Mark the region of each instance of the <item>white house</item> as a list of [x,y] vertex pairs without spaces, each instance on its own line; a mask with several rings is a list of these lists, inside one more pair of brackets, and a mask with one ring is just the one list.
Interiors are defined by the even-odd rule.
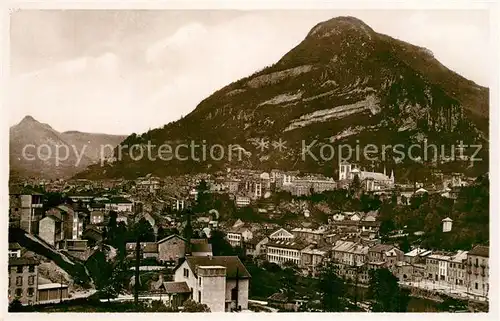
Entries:
[[301,241],[292,239],[288,240],[284,240],[273,240],[269,241],[266,245],[266,256],[268,261],[275,264],[281,265],[289,261],[293,262],[299,266],[301,259],[301,251],[308,247],[308,245]]
[[249,197],[245,196],[236,196],[235,202],[237,207],[245,207],[249,205],[251,201]]
[[272,233],[269,237],[270,240],[289,240],[294,238],[294,235],[286,230],[282,228],[281,228],[276,231]]
[[447,217],[446,218],[442,220],[443,226],[443,232],[450,232],[452,230],[452,226],[453,220],[451,218]]
[[105,204],[105,209],[109,211],[124,212],[132,212],[133,207],[133,203],[130,201],[126,199],[122,198],[118,198],[110,200],[106,203]]
[[248,310],[248,296],[249,284],[251,276],[237,256],[188,256],[185,261],[174,270],[174,282],[186,282],[191,291],[193,300],[200,303],[205,304],[210,308],[211,312],[229,312],[239,309],[244,310]]

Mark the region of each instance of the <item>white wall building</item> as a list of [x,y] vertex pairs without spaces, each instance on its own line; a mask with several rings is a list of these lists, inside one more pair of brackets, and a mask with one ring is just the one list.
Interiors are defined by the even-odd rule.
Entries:
[[237,309],[248,310],[248,292],[250,279],[251,277],[246,268],[236,256],[218,256],[214,257],[210,256],[189,257],[179,266],[174,270],[174,282],[181,282],[185,281],[191,290],[193,300],[200,303],[205,304],[210,308],[211,312],[229,312]]

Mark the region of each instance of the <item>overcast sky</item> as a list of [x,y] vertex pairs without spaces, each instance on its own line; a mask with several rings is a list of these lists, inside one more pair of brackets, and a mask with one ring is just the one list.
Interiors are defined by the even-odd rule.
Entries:
[[70,11],[17,11],[11,15],[11,78],[8,103],[11,126],[28,114],[60,131],[71,130],[120,134],[140,133],[178,119],[192,111],[201,100],[223,86],[273,63],[301,41],[315,24],[336,16],[347,15],[358,17],[378,32],[430,49],[438,60],[451,69],[481,85],[488,86],[490,76],[488,70],[489,16],[487,11],[395,11],[348,11],[344,10],[286,11],[112,11],[83,10]]

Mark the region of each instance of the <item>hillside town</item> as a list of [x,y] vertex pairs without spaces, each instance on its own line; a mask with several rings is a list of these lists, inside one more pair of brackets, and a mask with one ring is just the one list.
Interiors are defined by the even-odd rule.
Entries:
[[[399,185],[393,170],[367,171],[354,164],[339,163],[338,177],[278,170],[264,171],[227,168],[224,172],[160,178],[150,175],[133,180],[27,180],[10,185],[9,224],[9,301],[11,310],[70,311],[76,306],[95,305],[87,309],[110,309],[130,305],[128,311],[203,312],[350,311],[407,311],[408,302],[402,307],[384,307],[372,293],[374,280],[396,287],[395,295],[432,301],[441,306],[452,299],[454,310],[487,311],[489,292],[489,243],[467,233],[464,226],[474,227],[470,217],[463,213],[460,207],[485,201],[477,196],[487,182],[487,177],[471,179],[459,174],[439,175],[440,183]],[[307,286],[324,279],[332,283],[330,288]],[[426,220],[412,218],[411,213],[424,216]]]

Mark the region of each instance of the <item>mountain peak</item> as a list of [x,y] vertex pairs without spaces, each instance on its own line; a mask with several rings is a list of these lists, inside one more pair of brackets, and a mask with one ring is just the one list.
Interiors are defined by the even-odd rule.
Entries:
[[22,119],[20,123],[24,123],[39,122],[35,120],[31,115],[28,115],[26,116]]
[[339,35],[343,33],[347,33],[354,32],[365,36],[369,38],[375,33],[374,30],[361,20],[357,18],[350,16],[340,16],[321,22],[311,29],[307,37],[315,37],[320,38],[327,37],[333,35]]

